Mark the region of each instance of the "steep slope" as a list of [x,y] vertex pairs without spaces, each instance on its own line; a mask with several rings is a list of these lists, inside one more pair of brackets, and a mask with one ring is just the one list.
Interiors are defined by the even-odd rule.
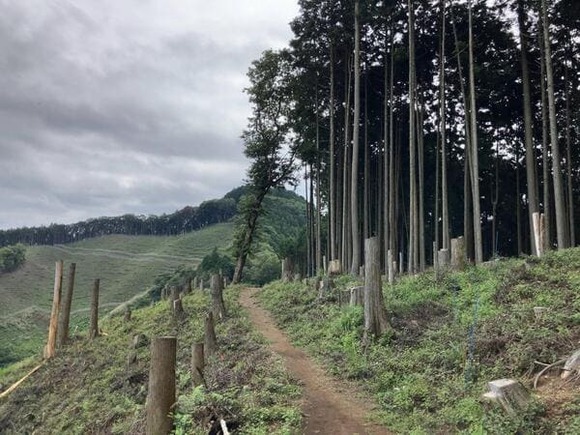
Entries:
[[[155,336],[175,335],[177,339],[177,404],[175,408],[175,434],[207,434],[212,420],[224,418],[231,429],[236,428],[242,433],[262,434],[271,433],[297,433],[302,420],[298,405],[300,390],[286,373],[280,360],[268,351],[262,340],[250,329],[247,317],[238,305],[239,287],[226,289],[225,296],[227,318],[216,325],[217,353],[209,359],[204,374],[206,388],[192,386],[190,369],[192,344],[203,339],[203,321],[210,304],[208,293],[197,290],[182,299],[186,317],[181,320],[174,319],[167,301],[161,301],[151,306],[134,311],[131,320],[125,321],[122,316],[108,319],[101,324],[104,335],[92,341],[77,335],[71,345],[59,351],[58,356],[46,363],[17,389],[4,399],[0,399],[0,434],[39,433],[98,433],[131,434],[144,433],[145,411],[150,359],[148,342]],[[38,361],[30,361],[4,373],[0,383],[10,384]],[[131,346],[135,334],[145,334],[143,345]]]
[[[363,311],[361,307],[344,305],[346,291],[357,283],[345,275],[336,280],[337,289],[320,298],[317,291],[303,284],[274,283],[265,287],[261,294],[261,300],[296,343],[324,362],[331,373],[357,382],[375,397],[381,421],[395,433],[554,433],[575,434],[580,432],[580,376],[560,381],[558,367],[539,380],[539,389],[531,391],[536,399],[527,411],[511,418],[481,400],[488,382],[496,379],[515,378],[531,389],[535,377],[545,366],[570,355],[580,347],[580,248],[548,253],[541,261],[533,257],[496,261],[481,267],[469,267],[466,271],[435,276],[432,272],[415,277],[403,277],[394,286],[384,285],[383,292],[393,333],[366,347],[362,346]],[[545,307],[544,313],[537,317],[534,307]]]

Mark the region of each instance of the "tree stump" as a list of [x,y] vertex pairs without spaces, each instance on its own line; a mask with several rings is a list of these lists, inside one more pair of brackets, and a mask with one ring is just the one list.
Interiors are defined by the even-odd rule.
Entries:
[[203,278],[200,278],[199,284],[199,288],[202,292],[204,289],[204,282]]
[[340,275],[342,271],[341,262],[340,260],[336,259],[330,261],[328,267],[328,275],[331,276],[335,276]]
[[365,240],[365,274],[364,297],[364,342],[370,341],[372,337],[378,337],[391,328],[387,318],[382,292],[380,269],[380,259],[379,242],[377,237],[373,237]]
[[192,291],[192,279],[190,278],[188,278],[186,282],[184,287],[184,291],[183,291],[186,295],[191,293]]
[[301,281],[301,274],[299,273],[295,273],[293,277],[293,282],[296,282],[297,283]]
[[363,306],[364,304],[364,291],[365,287],[363,286],[357,286],[359,287],[354,287],[349,290],[350,292],[350,306]]
[[68,284],[66,293],[64,295],[62,306],[59,319],[57,339],[57,346],[60,347],[64,346],[68,340],[70,316],[74,287],[76,263],[71,263],[69,270]]
[[193,279],[193,288],[196,289],[199,287],[199,279],[196,275]]
[[90,326],[89,331],[89,338],[93,339],[99,336],[98,317],[99,295],[100,279],[95,279],[94,281],[92,293],[91,304]]
[[567,360],[564,366],[561,376],[562,379],[566,379],[570,377],[574,372],[580,372],[580,348],[570,356]]
[[483,395],[483,398],[497,403],[510,415],[515,415],[525,410],[530,402],[531,400],[531,396],[527,389],[517,380],[509,379],[500,379],[489,382],[487,386],[489,391]]
[[204,352],[206,357],[211,357],[215,352],[217,348],[217,341],[215,331],[213,313],[210,311],[207,315],[205,320],[204,331]]
[[204,385],[204,381],[203,374],[205,364],[204,353],[204,342],[195,343],[192,347],[192,358],[191,362],[192,380],[194,386]]
[[281,266],[281,277],[282,281],[286,283],[291,282],[293,273],[293,267],[290,259],[285,257],[282,261]]
[[442,272],[447,270],[449,266],[450,258],[450,254],[448,249],[440,249],[438,252],[438,257],[437,261],[438,267],[438,272]]
[[334,282],[331,278],[327,276],[322,279],[319,284],[319,290],[318,299],[324,299],[332,290],[334,286]]
[[55,275],[53,293],[53,300],[50,319],[47,343],[44,349],[44,358],[47,359],[52,358],[55,354],[57,334],[59,313],[61,301],[62,289],[63,261],[60,260],[55,263]]
[[185,317],[185,312],[183,308],[182,300],[180,298],[173,300],[173,310],[172,308],[173,315],[176,320],[183,320]]
[[152,341],[151,348],[151,362],[149,380],[149,388],[146,403],[146,412],[147,416],[146,425],[146,435],[162,435],[171,433],[173,424],[171,412],[176,399],[175,394],[176,390],[175,381],[176,349],[176,337],[157,337]]
[[465,249],[465,242],[463,237],[459,237],[457,238],[451,239],[451,266],[453,270],[463,270],[466,264]]
[[388,283],[393,285],[395,276],[396,270],[396,262],[393,261],[393,257],[392,252],[393,251],[389,250],[387,252],[387,275]]
[[220,275],[214,274],[211,279],[211,287],[212,309],[215,318],[222,320],[226,315],[226,310],[223,298],[223,281]]
[[127,322],[131,321],[132,313],[130,308],[128,306],[124,313],[124,321]]

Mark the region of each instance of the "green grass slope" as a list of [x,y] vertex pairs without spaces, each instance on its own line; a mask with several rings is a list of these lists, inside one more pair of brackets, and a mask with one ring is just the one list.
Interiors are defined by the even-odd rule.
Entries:
[[[182,299],[187,318],[179,321],[173,318],[168,302],[164,301],[134,311],[131,320],[127,322],[120,316],[110,317],[100,324],[105,334],[92,341],[78,336],[6,398],[0,400],[0,434],[40,433],[51,434],[139,434],[145,432],[145,410],[150,360],[149,343],[135,348],[130,345],[135,334],[145,334],[147,343],[154,336],[173,335],[177,337],[177,403],[174,409],[175,434],[207,434],[211,419],[226,419],[231,430],[237,426],[236,434],[298,434],[302,419],[299,407],[300,390],[285,372],[282,361],[271,353],[261,338],[250,329],[247,317],[238,304],[239,288],[231,287],[225,290],[227,318],[216,325],[217,353],[209,359],[204,372],[206,387],[193,387],[190,373],[191,349],[193,343],[202,340],[204,318],[211,302],[207,292],[195,291]],[[0,371],[0,382],[5,388],[37,364],[33,359]]]
[[72,244],[52,246],[36,246],[27,248],[25,265],[13,273],[0,275],[0,360],[0,366],[16,361],[41,350],[50,315],[54,278],[54,263],[61,258],[65,263],[65,278],[63,284],[66,288],[68,265],[72,262],[77,263],[73,306],[72,327],[86,325],[92,283],[95,278],[101,279],[100,304],[101,313],[105,313],[134,296],[146,290],[160,273],[170,272],[180,265],[195,266],[215,247],[223,249],[230,244],[233,230],[231,222],[211,226],[201,230],[178,236],[134,236],[114,235],[85,240]]
[[[362,307],[340,306],[338,295],[355,284],[349,276],[336,279],[337,288],[323,300],[319,300],[317,291],[305,285],[275,283],[265,287],[260,298],[296,343],[324,362],[330,372],[360,383],[376,400],[378,418],[395,433],[429,434],[434,433],[538,433],[580,434],[580,379],[562,382],[557,371],[542,379],[538,390],[534,390],[535,402],[527,411],[511,419],[480,398],[490,380],[515,377],[531,388],[534,377],[544,366],[570,355],[580,347],[580,248],[547,254],[541,261],[535,258],[503,260],[438,277],[431,273],[402,279],[394,286],[384,285],[383,292],[393,333],[364,348],[361,343],[363,323]],[[533,307],[547,307],[546,316],[536,319]]]

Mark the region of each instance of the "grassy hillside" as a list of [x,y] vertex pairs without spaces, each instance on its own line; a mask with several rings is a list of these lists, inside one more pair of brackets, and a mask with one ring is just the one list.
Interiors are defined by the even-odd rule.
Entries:
[[100,237],[66,245],[28,247],[26,255],[27,259],[23,267],[12,273],[0,275],[0,347],[3,351],[0,357],[0,366],[39,351],[47,328],[52,300],[55,261],[62,259],[65,263],[65,287],[68,267],[71,262],[77,263],[72,327],[85,325],[90,301],[89,295],[93,280],[101,278],[100,304],[102,313],[106,312],[135,295],[146,290],[160,273],[171,272],[180,265],[196,266],[214,247],[225,248],[231,241],[233,225],[229,223],[214,225],[198,231],[178,236],[131,236],[115,235]]
[[[167,301],[161,301],[150,307],[134,310],[131,321],[125,322],[122,316],[112,317],[102,322],[101,327],[106,334],[90,342],[85,337],[76,337],[71,344],[43,366],[5,399],[0,399],[0,434],[38,433],[55,434],[86,434],[90,433],[125,434],[144,434],[146,400],[150,359],[149,343],[134,349],[130,344],[135,334],[144,334],[148,341],[154,336],[177,335],[177,403],[175,410],[175,434],[207,434],[211,419],[225,418],[230,429],[238,426],[237,434],[285,434],[298,433],[302,418],[298,405],[300,390],[285,372],[282,362],[267,349],[262,341],[249,327],[250,322],[237,303],[239,288],[229,288],[224,293],[228,318],[216,326],[218,352],[210,360],[204,372],[207,388],[193,387],[190,372],[191,347],[194,342],[202,340],[204,318],[210,302],[207,292],[196,291],[182,299],[187,318],[179,322],[173,318]],[[38,362],[30,360],[0,372],[0,384],[9,385]]]
[[[482,402],[481,396],[490,380],[515,377],[530,388],[534,377],[544,366],[572,354],[580,345],[580,248],[547,254],[542,260],[534,258],[504,260],[439,277],[429,273],[420,276],[402,278],[395,286],[384,285],[383,292],[393,332],[364,349],[361,343],[363,320],[362,307],[340,306],[338,295],[356,283],[348,276],[336,279],[337,289],[321,301],[317,291],[305,285],[274,283],[264,288],[260,298],[296,342],[323,361],[333,374],[358,382],[374,396],[381,421],[396,433],[538,433],[580,434],[580,380],[577,376],[568,382],[560,381],[557,370],[542,379],[533,404],[526,412],[509,419],[495,408]],[[533,309],[540,306],[548,308],[545,316],[536,320]]]

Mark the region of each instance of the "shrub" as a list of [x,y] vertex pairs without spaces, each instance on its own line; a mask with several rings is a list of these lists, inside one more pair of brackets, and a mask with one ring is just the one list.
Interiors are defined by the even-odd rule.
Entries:
[[0,248],[0,273],[11,272],[15,270],[23,264],[25,260],[25,247],[21,244],[14,245]]

